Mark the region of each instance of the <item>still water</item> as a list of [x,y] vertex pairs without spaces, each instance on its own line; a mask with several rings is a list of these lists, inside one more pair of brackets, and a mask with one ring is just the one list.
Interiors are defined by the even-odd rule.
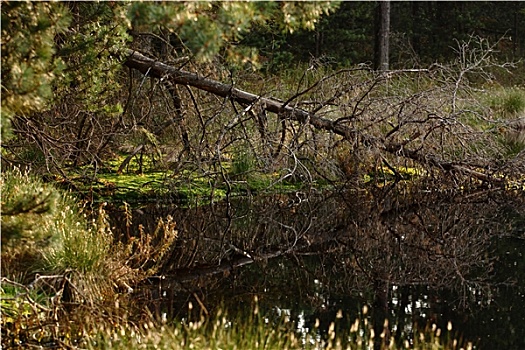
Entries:
[[525,209],[523,192],[486,189],[480,191],[447,193],[434,191],[354,190],[339,189],[334,191],[305,190],[283,195],[238,196],[205,206],[171,203],[156,203],[134,209],[131,223],[122,210],[113,210],[112,222],[124,238],[138,234],[140,224],[146,232],[153,232],[158,219],[171,215],[177,223],[179,235],[159,275],[151,278],[140,293],[159,317],[170,318],[187,317],[188,302],[204,313],[210,313],[218,307],[237,310],[251,307],[254,296],[258,298],[260,307],[269,315],[287,315],[303,333],[313,329],[316,319],[320,321],[320,337],[342,310],[339,327],[350,327],[365,305],[371,310],[366,315],[380,334],[385,318],[389,320],[388,332],[396,338],[411,339],[416,328],[434,324],[444,330],[451,321],[454,334],[474,343],[477,349],[525,349]]

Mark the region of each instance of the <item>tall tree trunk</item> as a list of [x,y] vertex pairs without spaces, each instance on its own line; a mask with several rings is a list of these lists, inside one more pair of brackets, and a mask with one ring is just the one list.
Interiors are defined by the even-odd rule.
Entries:
[[412,16],[411,31],[412,29],[411,38],[411,44],[414,51],[418,58],[421,57],[421,51],[420,38],[422,34],[421,29],[420,21],[421,21],[420,15],[421,11],[420,9],[421,5],[419,2],[415,1],[411,2],[412,10]]
[[383,71],[389,70],[389,47],[390,25],[390,9],[391,5],[390,1],[380,1],[379,6],[379,15],[377,36],[376,53],[376,69]]

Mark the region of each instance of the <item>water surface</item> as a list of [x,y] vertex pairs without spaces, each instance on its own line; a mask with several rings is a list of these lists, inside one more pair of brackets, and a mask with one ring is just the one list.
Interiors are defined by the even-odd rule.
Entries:
[[138,225],[142,225],[146,232],[153,230],[158,219],[171,215],[177,222],[179,235],[159,275],[150,279],[141,292],[158,316],[169,318],[186,317],[189,302],[202,312],[211,313],[219,306],[236,310],[251,307],[254,296],[258,297],[261,308],[269,314],[288,315],[300,332],[307,332],[319,319],[321,335],[342,309],[341,327],[349,327],[366,304],[371,311],[366,315],[380,333],[385,318],[389,319],[389,333],[399,338],[411,339],[415,328],[433,324],[445,329],[450,320],[458,335],[475,343],[479,349],[525,349],[525,210],[522,193],[490,189],[469,192],[397,191],[377,188],[372,190],[300,191],[283,195],[241,196],[209,205],[190,208],[172,203],[157,203],[134,210],[132,224],[126,227],[123,213],[117,210],[112,213],[112,221],[124,236],[138,234]]

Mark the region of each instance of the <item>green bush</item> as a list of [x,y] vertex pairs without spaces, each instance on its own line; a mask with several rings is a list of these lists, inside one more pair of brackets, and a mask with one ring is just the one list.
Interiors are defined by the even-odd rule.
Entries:
[[46,245],[50,244],[53,237],[55,229],[53,219],[56,212],[62,209],[61,205],[64,199],[53,187],[45,184],[35,178],[31,177],[26,173],[22,173],[18,168],[11,171],[5,171],[1,174],[2,202],[2,216],[1,220],[2,238],[3,245],[20,244],[15,239],[29,240]]
[[[12,273],[21,276],[34,271],[57,272],[68,270],[87,272],[96,270],[105,258],[109,247],[108,236],[88,229],[86,219],[81,213],[78,205],[72,196],[37,178],[16,168],[12,170],[4,171],[1,176],[2,202],[2,217],[1,215],[3,273]],[[23,256],[26,263],[22,265],[18,264],[18,259]]]
[[[159,221],[156,229],[152,233],[141,232],[141,236],[126,243],[115,242],[103,205],[100,206],[95,220],[89,223],[75,199],[66,193],[18,169],[4,171],[1,175],[2,205],[1,225],[2,231],[2,264],[0,294],[2,314],[6,316],[0,319],[0,326],[2,330],[1,347],[24,347],[30,344],[37,346],[63,339],[73,343],[107,320],[106,310],[111,309],[117,319],[121,309],[114,304],[117,299],[126,301],[127,293],[133,291],[132,287],[146,277],[156,274],[177,235],[174,222],[170,217]],[[93,318],[92,322],[87,321],[88,316]],[[127,292],[120,297],[121,290]],[[40,326],[34,327],[37,321]]]

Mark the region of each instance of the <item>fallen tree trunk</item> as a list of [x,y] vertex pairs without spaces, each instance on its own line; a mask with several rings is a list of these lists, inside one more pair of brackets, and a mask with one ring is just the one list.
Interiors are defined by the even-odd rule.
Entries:
[[289,106],[283,102],[276,99],[268,98],[247,92],[236,88],[230,84],[226,84],[185,71],[154,60],[143,55],[135,51],[129,50],[127,59],[125,65],[131,68],[136,69],[145,75],[161,79],[170,79],[173,83],[192,86],[225,98],[229,98],[243,105],[249,105],[258,103],[266,110],[280,115],[284,115],[293,120],[303,123],[309,123],[316,128],[333,132],[344,137],[348,137],[354,134],[353,130],[345,126],[338,124],[331,120],[316,116],[302,109]]
[[128,50],[125,65],[130,68],[138,70],[145,75],[160,79],[169,79],[172,83],[191,86],[225,98],[229,98],[243,105],[249,106],[257,103],[264,109],[300,123],[307,123],[320,130],[329,131],[348,139],[356,138],[366,145],[372,145],[383,151],[391,154],[400,155],[427,166],[436,167],[442,170],[459,173],[467,174],[478,180],[495,183],[503,183],[503,179],[488,175],[480,172],[468,165],[460,162],[453,163],[442,160],[434,155],[427,156],[417,151],[410,150],[404,147],[404,144],[398,144],[374,137],[367,136],[352,128],[332,120],[320,117],[303,109],[293,107],[278,99],[264,97],[241,90],[230,84],[226,84],[189,72],[185,71],[152,59],[132,50]]

